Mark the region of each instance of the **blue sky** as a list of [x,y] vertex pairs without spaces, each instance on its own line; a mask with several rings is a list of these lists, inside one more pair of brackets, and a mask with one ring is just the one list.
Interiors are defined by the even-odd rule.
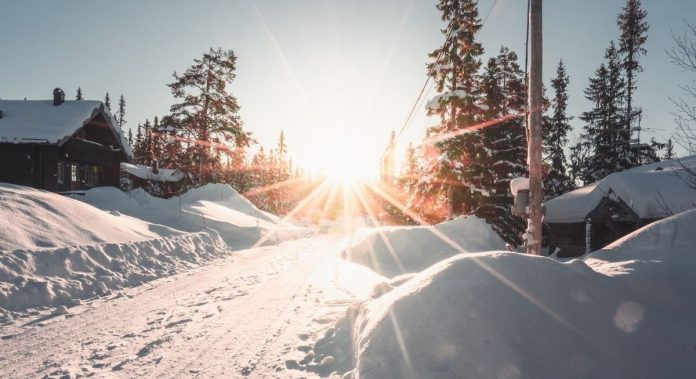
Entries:
[[[299,165],[315,170],[329,164],[337,155],[364,169],[374,169],[391,130],[399,130],[425,80],[426,54],[442,43],[440,16],[432,0],[403,0],[185,1],[181,0],[117,1],[3,1],[0,34],[4,37],[0,62],[0,97],[4,99],[48,99],[54,86],[62,87],[71,99],[79,85],[88,99],[102,99],[107,90],[115,100],[122,92],[128,102],[127,117],[130,127],[152,116],[166,114],[173,101],[166,84],[172,80],[172,71],[183,71],[210,46],[233,49],[238,57],[237,78],[231,88],[242,108],[241,115],[247,129],[265,146],[274,144],[281,130],[285,130],[291,155]],[[582,92],[595,69],[602,62],[604,48],[619,35],[615,20],[624,0],[544,1],[544,77],[549,80],[560,57],[564,58],[570,72],[570,114],[577,116],[589,107]],[[664,50],[672,45],[670,33],[684,31],[684,18],[696,23],[696,2],[688,0],[643,0],[650,26],[646,57],[641,60],[645,70],[639,77],[636,104],[643,107],[645,136],[666,139],[674,130],[669,97],[680,97],[679,84],[692,79],[669,62]],[[479,37],[487,53],[495,54],[501,45],[509,46],[523,58],[526,0],[499,0]],[[419,141],[430,121],[419,107],[416,117],[399,142]],[[487,14],[493,0],[480,0],[479,7],[482,18]],[[581,122],[573,121],[579,131]]]

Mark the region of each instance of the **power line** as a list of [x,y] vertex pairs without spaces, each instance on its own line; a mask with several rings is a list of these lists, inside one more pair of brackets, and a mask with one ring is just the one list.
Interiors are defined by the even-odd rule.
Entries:
[[[426,89],[432,78],[430,75],[428,75],[425,82],[420,91],[417,98],[408,115],[396,138],[398,140],[401,136],[405,130],[410,124],[413,119],[413,117],[418,106],[422,101],[423,95]],[[499,0],[494,0],[489,9],[481,25],[479,32],[482,30],[491,15],[494,8],[498,1]],[[443,49],[448,42],[453,29],[450,29],[447,34],[445,40],[443,44]],[[441,55],[443,50],[442,49],[436,58],[434,65],[438,65],[440,60]]]

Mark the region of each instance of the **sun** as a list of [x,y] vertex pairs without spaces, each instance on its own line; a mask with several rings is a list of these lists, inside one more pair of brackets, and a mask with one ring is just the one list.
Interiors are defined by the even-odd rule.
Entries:
[[347,143],[326,146],[326,151],[321,154],[321,159],[313,163],[315,169],[313,171],[320,176],[325,177],[330,183],[345,185],[358,182],[362,180],[369,180],[376,176],[377,171],[378,161],[366,154],[360,146]]

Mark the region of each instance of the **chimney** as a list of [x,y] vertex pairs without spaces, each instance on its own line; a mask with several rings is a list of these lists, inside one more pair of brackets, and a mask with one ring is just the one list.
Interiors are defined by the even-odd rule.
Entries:
[[64,91],[59,88],[55,88],[53,91],[53,104],[54,106],[58,106],[65,102],[65,95]]

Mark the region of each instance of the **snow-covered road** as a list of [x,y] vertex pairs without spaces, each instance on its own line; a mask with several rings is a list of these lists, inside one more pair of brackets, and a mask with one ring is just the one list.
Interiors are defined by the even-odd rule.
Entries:
[[342,237],[330,235],[288,242],[281,245],[237,252],[224,260],[171,277],[165,278],[69,309],[69,314],[52,317],[35,316],[0,328],[0,377],[60,377],[64,376],[201,378],[222,377],[314,377],[312,373],[288,369],[295,366],[290,361],[302,359],[311,342],[343,314],[350,303],[366,296],[381,278],[364,267],[343,261],[338,255],[343,242]]

